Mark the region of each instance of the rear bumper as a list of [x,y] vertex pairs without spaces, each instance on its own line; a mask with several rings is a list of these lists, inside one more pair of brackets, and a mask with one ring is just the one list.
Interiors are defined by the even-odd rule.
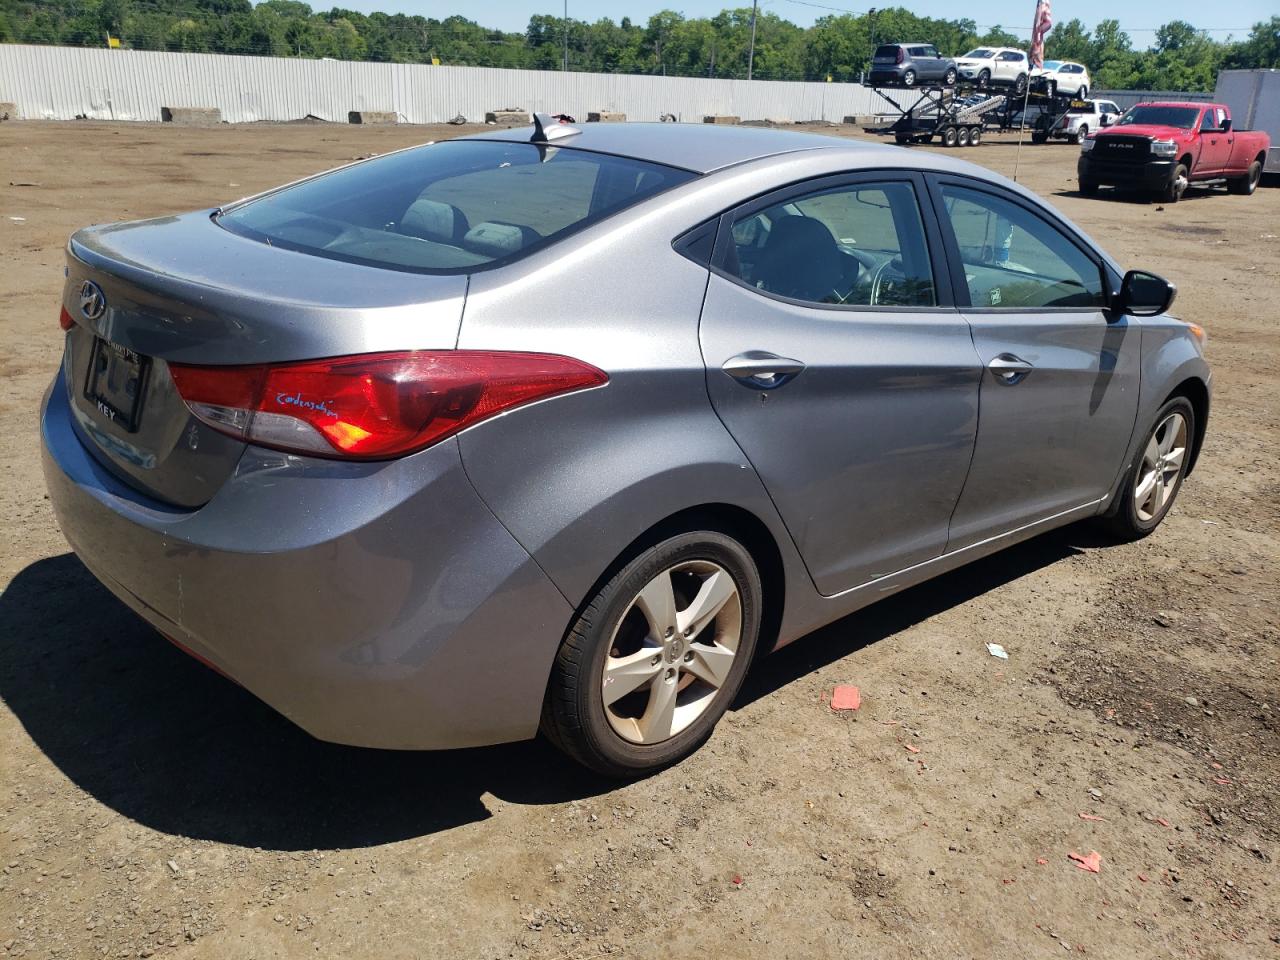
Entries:
[[194,511],[168,508],[121,483],[94,460],[77,435],[60,374],[46,396],[41,417],[44,475],[58,523],[76,553],[95,576],[157,629],[229,676],[319,739],[355,745],[399,749],[431,749],[473,746],[529,738],[536,733],[547,676],[572,609],[539,568],[483,504],[463,472],[455,439],[399,461],[360,464],[319,461],[249,448],[234,475],[208,504]]
[[1105,185],[1151,190],[1162,190],[1172,179],[1175,166],[1174,159],[1153,159],[1138,163],[1095,160],[1091,154],[1082,153],[1078,161],[1078,176]]

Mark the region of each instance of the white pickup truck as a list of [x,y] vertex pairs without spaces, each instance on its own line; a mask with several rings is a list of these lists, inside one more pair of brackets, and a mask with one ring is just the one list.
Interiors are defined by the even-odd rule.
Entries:
[[1114,123],[1123,111],[1112,101],[1099,99],[1073,102],[1068,110],[1046,127],[1038,124],[1032,135],[1033,143],[1043,143],[1051,139],[1065,139],[1078,144],[1091,133]]

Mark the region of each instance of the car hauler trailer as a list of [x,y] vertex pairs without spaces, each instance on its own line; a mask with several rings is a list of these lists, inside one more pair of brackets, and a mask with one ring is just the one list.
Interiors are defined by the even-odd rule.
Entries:
[[1216,86],[1215,99],[1228,107],[1238,130],[1263,130],[1271,136],[1271,146],[1263,168],[1265,173],[1280,174],[1280,69],[1237,69],[1220,71]]
[[918,99],[905,105],[895,98],[903,88],[874,85],[870,88],[894,108],[898,117],[890,122],[864,127],[865,132],[885,136],[893,136],[898,144],[927,143],[937,137],[945,147],[977,146],[981,142],[983,131],[990,126],[1005,131],[1020,121],[1025,108],[1035,107],[1038,113],[1034,128],[1044,125],[1047,131],[1076,101],[1069,95],[1059,95],[1045,84],[1034,84],[1028,93],[996,93],[963,82],[954,86],[938,85],[915,85],[904,88]]

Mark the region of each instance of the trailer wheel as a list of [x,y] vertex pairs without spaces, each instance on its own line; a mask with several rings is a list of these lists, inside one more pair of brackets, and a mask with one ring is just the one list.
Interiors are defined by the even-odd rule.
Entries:
[[894,135],[896,144],[903,145],[910,143],[912,139],[909,135],[900,133]]
[[957,146],[958,138],[957,128],[949,126],[943,130],[941,137],[942,143],[944,147],[951,148]]
[[1031,139],[1034,144],[1043,144],[1047,142],[1049,138],[1049,134],[1048,131],[1037,129],[1033,131]]
[[971,146],[976,146],[980,144],[982,139],[982,126],[975,126],[970,129],[969,141]]
[[955,129],[956,146],[963,148],[969,146],[970,142],[969,130],[966,126]]
[[1248,196],[1253,194],[1261,179],[1262,171],[1262,165],[1260,161],[1255,160],[1250,166],[1247,173],[1241,177],[1233,179],[1228,182],[1228,187],[1231,193]]

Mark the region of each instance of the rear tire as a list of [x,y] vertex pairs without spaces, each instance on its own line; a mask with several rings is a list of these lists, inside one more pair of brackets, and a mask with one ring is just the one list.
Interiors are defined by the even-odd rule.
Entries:
[[991,74],[989,69],[982,69],[978,75],[977,80],[977,85],[979,89],[985,90],[989,88],[991,79]]
[[1127,542],[1146,537],[1160,524],[1173,505],[1194,452],[1195,412],[1189,400],[1178,395],[1160,408],[1133,463],[1126,472],[1116,495],[1117,499],[1099,521],[1103,529],[1118,541]]
[[953,87],[957,84],[958,76],[957,70],[954,67],[947,70],[944,77],[944,85],[948,87]]
[[1086,100],[1088,96],[1088,89],[1087,85],[1082,85],[1078,90],[1073,99],[1082,100]]
[[[608,580],[583,608],[565,636],[555,661],[544,702],[541,728],[548,739],[574,759],[607,777],[631,778],[649,775],[686,757],[702,745],[737,694],[753,657],[760,629],[763,591],[758,570],[748,551],[733,538],[712,530],[676,535],[642,552]],[[701,600],[704,610],[714,610],[709,620],[693,612]],[[692,617],[692,634],[681,631],[685,616]],[[607,703],[606,691],[625,690]]]
[[1244,176],[1230,180],[1227,185],[1231,193],[1241,195],[1253,195],[1262,177],[1262,162],[1255,160],[1250,166],[1248,171]]
[[1089,131],[1088,124],[1081,124],[1077,131],[1072,136],[1071,142],[1077,145],[1087,138]]
[[1028,82],[1028,78],[1027,74],[1020,74],[1015,81],[1013,89],[1015,96],[1020,97],[1024,95],[1026,91]]
[[1089,196],[1097,194],[1100,186],[1097,181],[1081,178],[1079,181],[1079,192],[1084,195]]
[[970,129],[969,141],[971,146],[976,146],[980,144],[982,140],[983,131],[981,126],[975,126]]
[[906,70],[902,77],[902,82],[905,87],[914,87],[916,82],[916,74],[914,70]]

